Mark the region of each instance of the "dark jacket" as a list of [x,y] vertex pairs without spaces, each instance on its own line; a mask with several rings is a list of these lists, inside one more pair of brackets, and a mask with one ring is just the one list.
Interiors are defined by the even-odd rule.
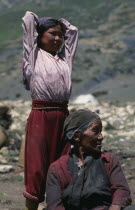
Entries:
[[[65,155],[53,163],[51,165],[48,172],[47,183],[47,209],[50,210],[65,210],[61,197],[61,194],[72,181],[72,176],[68,168],[68,165],[69,155]],[[125,207],[131,204],[131,202],[130,191],[126,180],[121,167],[118,159],[117,156],[110,153],[103,153],[102,152],[101,157],[109,178],[111,186],[110,186],[112,194],[112,204],[120,205],[121,207]],[[107,209],[106,207],[103,209]]]

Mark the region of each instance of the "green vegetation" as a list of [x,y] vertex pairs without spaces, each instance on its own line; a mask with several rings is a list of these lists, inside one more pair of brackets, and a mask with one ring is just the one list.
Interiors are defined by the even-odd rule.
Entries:
[[[35,12],[40,16],[49,16],[51,15],[56,18],[61,17],[67,18],[71,21],[81,29],[93,28],[97,28],[97,26],[106,21],[109,15],[118,5],[126,3],[131,4],[129,3],[134,1],[132,0],[112,0],[103,0],[105,1],[99,0],[87,0],[83,1],[79,0],[71,1],[73,0],[55,0],[57,1],[50,0],[49,3],[46,0],[43,4],[42,1],[40,1],[28,0],[30,1],[23,1],[23,3],[18,0],[19,1],[14,1],[11,3],[12,7],[8,9],[4,9],[1,13],[0,17],[0,28],[2,29],[2,33],[0,33],[0,42],[7,42],[7,40],[14,40],[21,36],[21,32],[22,32],[20,25],[21,25],[21,19],[27,10],[29,10]],[[121,13],[121,17],[125,16],[126,13]],[[2,11],[2,2],[0,5]]]
[[[135,4],[134,0],[87,0],[83,1],[79,0],[52,0],[48,1],[36,0],[21,1],[19,0],[9,1],[7,0],[5,4],[1,2],[0,5],[0,26],[1,30],[0,37],[0,50],[5,56],[4,61],[0,59],[0,66],[1,72],[8,72],[12,73],[12,71],[18,70],[18,66],[21,66],[22,32],[21,23],[21,19],[27,10],[35,12],[39,17],[44,16],[52,16],[56,18],[62,17],[67,19],[79,28],[79,44],[75,62],[73,66],[73,75],[72,73],[73,82],[83,86],[85,89],[89,90],[91,81],[94,77],[94,81],[101,81],[110,77],[114,76],[118,73],[126,74],[129,73],[133,73],[134,69],[134,63],[135,51],[134,44],[135,40],[134,36],[135,32]],[[12,53],[13,49],[17,49],[16,53]],[[8,54],[7,51],[11,51]],[[83,70],[84,74],[81,74]],[[8,60],[8,65],[6,61]]]
[[[2,178],[3,183],[4,182],[9,182],[7,181],[11,182],[15,182],[13,183],[19,182],[23,183],[24,181],[23,177],[20,175],[12,175],[12,176],[4,178]],[[4,195],[6,195],[5,193]]]

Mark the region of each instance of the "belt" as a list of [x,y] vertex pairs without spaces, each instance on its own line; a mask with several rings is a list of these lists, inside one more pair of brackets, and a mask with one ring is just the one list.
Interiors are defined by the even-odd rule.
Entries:
[[47,111],[52,110],[59,110],[64,111],[68,110],[68,101],[53,101],[43,100],[37,99],[33,99],[32,102],[32,110],[47,110],[45,111],[49,110]]
[[66,107],[33,107],[32,105],[32,109],[37,110],[66,110],[68,108]]

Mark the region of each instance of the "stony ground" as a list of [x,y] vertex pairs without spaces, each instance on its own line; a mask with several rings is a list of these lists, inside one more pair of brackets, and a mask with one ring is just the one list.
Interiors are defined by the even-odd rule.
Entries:
[[[131,102],[124,105],[116,105],[109,103],[105,103],[94,105],[87,103],[80,105],[70,103],[69,109],[72,110],[81,108],[85,108],[90,109],[94,111],[96,110],[99,114],[102,119],[103,123],[103,135],[105,136],[103,146],[104,150],[110,151],[118,155],[120,159],[121,163],[130,187],[131,188],[133,201],[135,202],[135,164],[134,166],[135,158],[135,103]],[[0,210],[24,210],[24,199],[22,195],[23,187],[23,173],[19,172],[22,168],[18,166],[19,152],[20,147],[25,131],[25,124],[29,114],[31,106],[31,102],[18,100],[19,101],[1,101],[0,106],[5,105],[10,107],[10,111],[13,121],[10,127],[6,132],[7,132],[9,144],[4,147],[0,150],[0,160],[1,166],[6,165],[12,166],[9,172],[5,173],[0,173]]]

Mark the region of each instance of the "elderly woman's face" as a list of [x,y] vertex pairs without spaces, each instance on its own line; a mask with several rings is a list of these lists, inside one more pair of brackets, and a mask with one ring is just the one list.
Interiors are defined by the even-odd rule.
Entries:
[[85,131],[81,137],[80,138],[80,145],[82,148],[83,152],[87,152],[94,151],[99,153],[100,152],[101,152],[103,136],[102,135],[102,123],[100,119],[96,119],[98,120],[93,121]]
[[48,29],[48,30],[45,31],[41,39],[41,45],[42,49],[50,53],[56,53],[61,48],[63,41],[63,34],[62,29],[60,25],[57,25],[53,27]]

